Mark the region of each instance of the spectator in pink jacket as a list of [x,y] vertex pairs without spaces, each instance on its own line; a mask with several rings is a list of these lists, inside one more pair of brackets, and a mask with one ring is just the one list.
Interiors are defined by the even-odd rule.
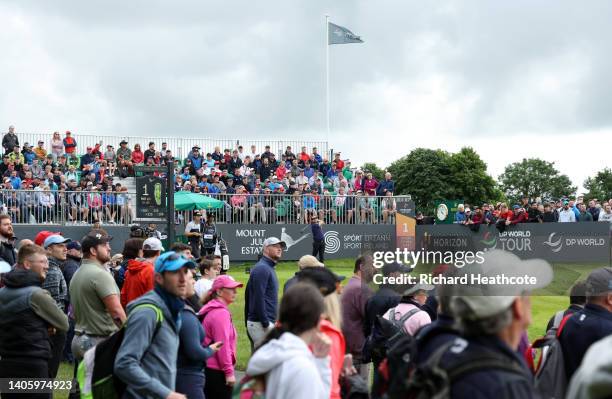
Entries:
[[234,367],[236,362],[236,353],[237,335],[228,306],[235,301],[237,288],[244,286],[228,275],[222,275],[216,278],[204,301],[204,305],[199,314],[202,318],[202,324],[206,333],[206,337],[203,344],[207,346],[215,342],[223,342],[223,346],[211,357],[207,361],[205,369],[205,398],[231,398],[232,388],[235,383]]
[[363,181],[363,191],[367,193],[371,196],[375,196],[376,194],[376,190],[378,186],[378,181],[373,177],[372,173],[368,173],[367,172],[366,177]]

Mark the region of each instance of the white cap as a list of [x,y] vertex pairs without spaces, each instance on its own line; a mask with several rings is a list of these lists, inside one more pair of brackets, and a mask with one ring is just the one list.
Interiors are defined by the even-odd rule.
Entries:
[[149,237],[144,241],[143,245],[143,249],[147,250],[164,251],[164,249],[161,242],[158,238],[154,237]]
[[273,245],[280,244],[283,249],[286,249],[287,247],[286,243],[283,241],[282,241],[275,237],[270,237],[265,240],[264,239],[263,246],[264,248],[268,246]]

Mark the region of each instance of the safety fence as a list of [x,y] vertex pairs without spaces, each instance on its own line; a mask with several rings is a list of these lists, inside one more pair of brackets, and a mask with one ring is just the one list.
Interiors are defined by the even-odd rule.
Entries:
[[[174,156],[178,158],[185,158],[194,146],[199,146],[204,153],[214,151],[215,147],[220,147],[221,151],[237,149],[241,144],[245,153],[249,154],[253,145],[256,147],[256,151],[260,154],[264,152],[266,146],[270,146],[270,151],[276,154],[278,160],[285,151],[287,146],[291,146],[293,153],[298,154],[304,145],[310,153],[315,146],[323,157],[329,152],[328,142],[324,141],[310,140],[292,140],[262,139],[256,140],[208,138],[200,137],[184,137],[180,133],[170,136],[153,136],[149,134],[135,135],[110,135],[84,134],[73,132],[72,137],[77,141],[77,153],[84,154],[87,147],[93,147],[97,144],[101,144],[103,152],[107,145],[113,145],[116,150],[122,140],[128,141],[128,148],[133,149],[135,144],[140,144],[143,151],[147,149],[149,142],[154,142],[156,151],[161,151],[163,142],[167,144],[167,149],[171,150]],[[26,142],[36,148],[38,141],[42,140],[47,151],[52,154],[51,140],[54,133],[19,133],[16,134],[22,147]],[[61,138],[66,137],[61,131]]]

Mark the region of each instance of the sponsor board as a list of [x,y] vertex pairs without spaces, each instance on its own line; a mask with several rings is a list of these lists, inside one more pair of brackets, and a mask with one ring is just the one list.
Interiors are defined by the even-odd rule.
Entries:
[[485,251],[495,249],[500,249],[512,252],[523,258],[540,258],[556,262],[610,262],[610,226],[606,223],[597,223],[565,223],[523,224],[515,226],[509,226],[501,232],[494,226],[481,226],[476,230],[460,225],[449,225],[417,226],[417,247],[432,250],[469,251]]
[[[266,238],[274,236],[286,242],[288,248],[283,255],[283,260],[296,260],[306,254],[311,254],[313,242],[310,225],[278,224],[262,225],[242,224],[218,224],[217,227],[223,238],[227,243],[231,261],[255,260],[261,254],[263,242]],[[353,225],[331,224],[323,226],[325,245],[325,257],[329,259],[358,257],[362,252],[387,251],[395,249],[395,225]]]

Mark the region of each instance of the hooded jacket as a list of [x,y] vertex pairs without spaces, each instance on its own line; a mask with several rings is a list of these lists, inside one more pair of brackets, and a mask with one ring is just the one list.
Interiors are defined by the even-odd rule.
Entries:
[[236,330],[232,322],[231,314],[226,304],[218,299],[213,299],[203,306],[199,313],[206,336],[204,340],[204,345],[207,346],[215,342],[221,341],[225,344],[213,356],[208,358],[206,365],[209,368],[223,371],[226,376],[229,377],[234,375],[234,366],[236,362],[236,349],[237,335]]
[[326,399],[330,397],[331,378],[330,357],[320,358],[315,358],[304,341],[292,333],[286,332],[278,339],[274,339],[259,348],[253,355],[248,363],[246,373],[251,376],[265,375],[266,390],[264,395],[268,399]]
[[143,259],[130,259],[127,264],[127,270],[125,274],[125,279],[121,291],[121,304],[125,309],[129,303],[150,291],[154,288],[154,268],[151,263]]
[[[123,342],[116,356],[114,370],[116,375],[128,385],[123,399],[136,398],[165,398],[175,389],[177,357],[179,342],[178,333],[179,329],[170,311],[164,301],[157,292],[151,291],[131,303],[127,309],[128,317]],[[142,304],[151,304],[159,308],[163,314],[163,322],[154,338],[157,321],[155,310],[148,308],[140,308],[132,313],[133,308]]]

